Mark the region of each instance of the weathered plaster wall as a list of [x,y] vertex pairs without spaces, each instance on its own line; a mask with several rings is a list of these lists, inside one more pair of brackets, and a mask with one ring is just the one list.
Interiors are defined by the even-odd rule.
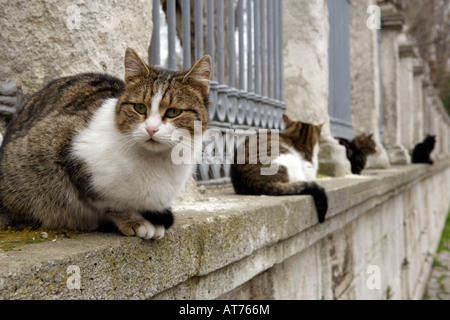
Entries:
[[365,133],[366,135],[373,134],[373,138],[376,144],[376,153],[368,157],[366,168],[388,168],[390,164],[387,153],[382,144],[379,130],[381,99],[381,89],[379,57],[379,52],[378,29],[369,29],[366,24],[369,17],[367,13],[368,6],[377,4],[375,0],[368,0],[364,1],[352,1],[350,5],[351,22],[350,28],[351,77],[352,82],[351,93],[352,101],[351,105],[352,113],[353,134],[355,137],[361,134]]
[[[176,222],[174,226],[161,241],[149,241],[112,234],[92,233],[66,239],[22,246],[19,251],[0,252],[0,299],[257,299],[402,299],[421,298],[450,204],[450,159],[437,161],[434,166],[421,165],[395,166],[386,170],[367,170],[365,176],[322,179],[320,183],[326,187],[329,200],[329,210],[325,224],[318,224],[315,208],[310,196],[278,197],[265,197],[237,196],[231,193],[210,195],[189,204],[185,203],[174,207]],[[70,289],[67,285],[67,268],[72,265],[79,266],[81,289]],[[381,287],[373,289],[367,286],[372,265],[378,267]]]
[[124,70],[123,61],[126,47],[132,47],[147,60],[152,30],[151,11],[152,2],[146,0],[130,1],[109,0],[105,1],[58,1],[54,0],[48,1],[33,0],[29,1],[16,1],[0,0],[0,11],[2,15],[0,22],[0,55],[2,59],[0,66],[0,80],[12,79],[22,86],[24,94],[28,96],[40,89],[48,82],[59,77],[85,72],[106,72],[122,78]]
[[333,176],[343,176],[350,173],[350,164],[346,158],[345,149],[332,137],[330,129],[330,119],[328,113],[329,73],[328,66],[328,54],[329,32],[327,0],[314,1],[302,0],[283,0],[284,14],[284,80],[286,112],[294,120],[317,124],[324,124],[321,136],[319,162],[319,170],[323,173]]
[[[382,196],[386,200],[370,209],[360,216],[328,234],[324,238],[291,257],[260,274],[248,282],[221,297],[223,299],[250,299],[254,298],[273,299],[376,299],[422,299],[435,253],[450,204],[448,191],[450,187],[450,168],[438,174],[421,178],[416,181],[400,187],[397,193],[393,190]],[[379,287],[373,287],[373,275],[379,271]],[[356,209],[350,207],[345,215]]]

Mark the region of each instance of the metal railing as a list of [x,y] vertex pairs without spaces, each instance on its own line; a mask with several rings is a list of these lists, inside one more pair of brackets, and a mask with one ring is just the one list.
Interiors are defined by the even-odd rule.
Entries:
[[[282,0],[162,0],[153,0],[153,21],[154,25],[150,56],[151,65],[162,65],[162,52],[167,59],[167,67],[171,69],[189,69],[194,62],[206,53],[212,55],[214,68],[210,84],[210,127],[223,135],[225,144],[223,148],[228,150],[233,147],[226,144],[234,143],[236,139],[230,139],[230,133],[253,128],[278,129],[283,130],[282,115],[285,111],[283,92],[283,11]],[[200,184],[220,183],[229,181],[230,164],[204,164],[199,165],[195,177]],[[165,13],[167,24],[167,48],[162,48],[161,29],[161,10]],[[182,55],[182,62],[178,62],[176,57]],[[177,51],[177,41],[182,47]]]
[[352,130],[351,107],[351,87],[350,64],[350,4],[349,0],[328,0],[329,20],[330,29],[329,42],[329,103],[328,110],[330,118],[330,128],[333,135],[339,137],[351,139],[353,136]]

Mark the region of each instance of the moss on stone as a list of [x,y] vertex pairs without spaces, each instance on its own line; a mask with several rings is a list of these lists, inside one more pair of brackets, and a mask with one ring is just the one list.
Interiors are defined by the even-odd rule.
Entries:
[[[79,233],[63,229],[62,230],[40,229],[26,228],[21,230],[12,228],[9,228],[5,230],[0,230],[0,250],[7,251],[13,251],[20,250],[20,247],[30,244],[35,244],[44,242],[49,241],[54,241],[58,239],[71,238],[77,235]],[[47,233],[47,238],[45,239],[40,236],[42,232]]]

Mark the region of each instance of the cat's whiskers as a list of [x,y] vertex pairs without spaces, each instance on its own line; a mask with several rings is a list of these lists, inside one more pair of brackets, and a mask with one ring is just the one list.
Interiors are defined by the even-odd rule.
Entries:
[[125,133],[121,136],[120,141],[122,144],[118,147],[119,151],[127,152],[131,149],[138,143],[142,140],[138,137],[137,137],[131,132],[129,133]]

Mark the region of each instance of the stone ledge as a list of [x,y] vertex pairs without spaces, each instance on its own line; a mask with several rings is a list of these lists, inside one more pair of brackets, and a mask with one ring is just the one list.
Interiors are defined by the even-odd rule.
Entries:
[[[353,176],[321,179],[320,183],[327,189],[329,200],[329,211],[325,224],[318,224],[312,198],[308,196],[276,197],[262,197],[238,196],[230,193],[209,195],[199,202],[175,206],[176,223],[162,241],[148,241],[111,234],[94,233],[81,235],[76,238],[23,246],[20,251],[0,252],[0,299],[166,299],[214,299],[251,279],[256,275],[300,252],[411,185],[449,168],[450,159],[443,159],[433,166],[419,165],[396,166],[386,170],[367,170],[364,176]],[[68,277],[67,268],[72,265],[79,266],[81,273],[81,290],[67,288]]]

